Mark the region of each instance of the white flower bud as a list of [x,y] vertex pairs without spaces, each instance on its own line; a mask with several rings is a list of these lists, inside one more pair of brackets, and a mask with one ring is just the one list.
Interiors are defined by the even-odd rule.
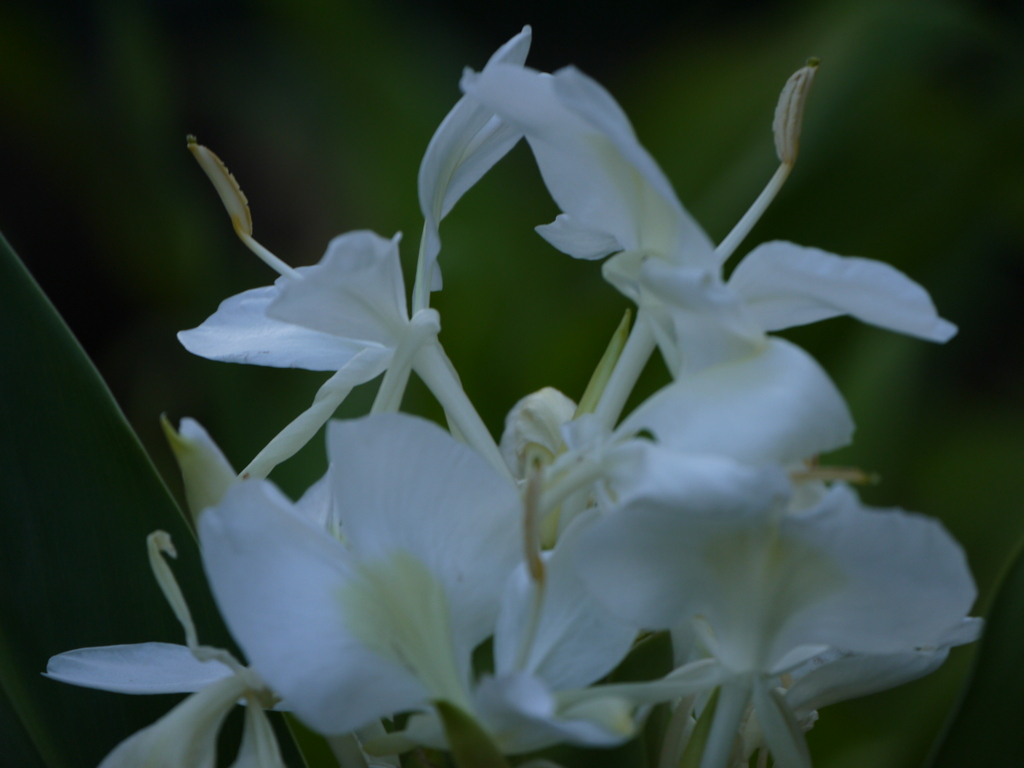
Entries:
[[500,450],[513,475],[519,479],[525,478],[528,454],[547,452],[552,460],[562,449],[561,426],[573,418],[577,405],[569,398],[554,388],[546,387],[521,399],[509,412],[500,444]]
[[778,158],[782,163],[791,165],[796,161],[805,105],[809,91],[819,64],[819,59],[811,58],[804,67],[795,72],[787,81],[780,95],[773,121],[773,130]]
[[199,514],[208,507],[218,504],[227,490],[237,479],[235,472],[226,458],[204,429],[193,419],[185,418],[181,420],[179,431],[175,431],[167,418],[162,416],[161,422],[164,432],[177,461],[182,475],[186,501],[194,521],[198,520]]

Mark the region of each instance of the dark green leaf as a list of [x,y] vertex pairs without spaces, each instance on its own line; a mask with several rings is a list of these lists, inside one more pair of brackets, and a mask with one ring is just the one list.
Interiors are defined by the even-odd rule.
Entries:
[[932,768],[958,768],[969,765],[1000,766],[1020,765],[1024,751],[1024,728],[1021,721],[1024,716],[1024,549],[1021,549],[1006,573],[987,617],[985,631],[978,650],[972,676],[955,714],[937,745],[930,761]]
[[[173,701],[172,697],[130,696],[80,689],[42,677],[49,656],[80,647],[159,640],[181,643],[183,634],[150,575],[144,537],[158,527],[170,532],[181,555],[173,565],[194,614],[202,642],[224,646],[228,640],[203,578],[198,550],[180,512],[90,361],[5,241],[0,236],[0,346],[5,354],[0,370],[0,548],[0,731],[26,756],[9,764],[93,768],[120,740],[159,717]],[[3,741],[5,765],[9,741]]]

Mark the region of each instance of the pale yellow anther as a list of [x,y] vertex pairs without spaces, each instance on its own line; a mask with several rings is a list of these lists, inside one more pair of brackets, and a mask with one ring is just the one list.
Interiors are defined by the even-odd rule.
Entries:
[[795,162],[798,152],[804,112],[807,97],[820,61],[813,57],[788,79],[781,93],[775,112],[773,123],[773,129],[777,154],[780,162],[791,165]]
[[814,480],[827,481],[840,481],[858,485],[874,484],[879,482],[879,476],[874,473],[870,473],[855,467],[831,466],[820,466],[816,464],[810,464],[806,469],[793,472],[789,475],[794,482],[801,482]]
[[188,135],[187,140],[188,148],[213,184],[231,219],[234,229],[240,235],[252,235],[253,229],[252,220],[247,199],[235,178],[216,154],[206,147],[197,143],[196,136]]
[[196,137],[190,134],[187,138],[187,146],[213,184],[230,217],[236,234],[249,249],[269,266],[280,274],[296,280],[302,279],[302,275],[268,250],[252,237],[253,227],[247,199],[234,177],[215,153],[197,142]]

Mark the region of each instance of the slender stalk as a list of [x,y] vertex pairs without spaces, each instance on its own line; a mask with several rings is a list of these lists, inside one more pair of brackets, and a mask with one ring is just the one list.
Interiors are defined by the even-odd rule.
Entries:
[[236,232],[238,236],[249,249],[269,266],[281,275],[297,280],[302,280],[303,276],[297,270],[290,266],[259,243],[248,234],[236,228]]
[[710,731],[705,746],[699,768],[727,768],[741,721],[750,697],[750,688],[747,684],[727,683],[722,686]]
[[630,394],[656,346],[654,335],[645,312],[639,311],[634,326],[613,370],[594,412],[604,426],[609,430],[613,429]]
[[723,264],[733,253],[757,222],[780,190],[791,171],[793,166],[791,162],[783,162],[753,204],[722,242],[716,248],[714,254],[719,264]]
[[420,346],[413,359],[413,369],[435,396],[468,444],[474,448],[504,477],[511,483],[515,484],[515,480],[505,462],[495,441],[464,391],[454,371],[451,367],[438,341],[434,338]]
[[695,726],[695,721],[692,715],[693,706],[696,699],[696,694],[682,698],[678,703],[669,722],[661,747],[658,768],[678,768],[681,756],[687,745]]

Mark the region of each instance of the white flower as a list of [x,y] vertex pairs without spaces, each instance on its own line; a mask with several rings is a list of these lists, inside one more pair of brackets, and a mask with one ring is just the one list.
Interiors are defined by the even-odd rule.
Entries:
[[[554,246],[578,258],[596,258],[619,252],[604,264],[605,277],[640,306],[634,332],[597,411],[611,427],[656,342],[674,376],[681,379],[714,367],[751,359],[771,346],[764,332],[849,313],[864,321],[934,341],[946,341],[956,329],[939,317],[925,290],[897,270],[875,261],[842,257],[777,241],[756,248],[725,283],[720,265],[764,209],[792,166],[806,86],[794,107],[792,87],[783,92],[790,117],[780,122],[786,151],[780,173],[730,237],[717,249],[678,201],[666,177],[639,143],[622,109],[602,87],[571,66],[549,75],[524,68],[495,65],[480,73],[468,73],[462,80],[463,89],[524,132],[550,192],[563,212],[554,223],[537,229]],[[771,362],[734,367],[730,373],[752,390],[760,390],[764,412],[790,424],[778,438],[785,441],[807,429],[823,434],[805,441],[817,452],[847,443],[852,424],[838,393],[826,375],[800,349],[777,350]],[[774,402],[770,393],[794,386],[796,395]],[[782,410],[798,399],[809,405],[790,414]],[[655,429],[664,440],[674,423],[657,430],[653,420],[642,427]],[[731,403],[723,403],[710,411],[729,412]],[[685,401],[689,391],[674,396]]]
[[230,630],[259,671],[305,721],[324,734],[346,734],[381,716],[425,707],[439,699],[469,709],[470,651],[493,631],[501,589],[519,554],[519,498],[513,486],[490,469],[480,456],[426,421],[398,414],[381,414],[357,421],[332,423],[328,428],[329,483],[345,544],[293,515],[290,503],[267,482],[240,483],[229,490],[221,504],[206,511],[200,522],[204,561],[211,586]]
[[582,577],[614,613],[650,628],[671,628],[692,621],[698,638],[723,673],[718,708],[702,767],[723,766],[747,703],[752,701],[769,747],[779,762],[793,767],[809,765],[806,748],[787,702],[775,690],[781,677],[830,647],[875,656],[907,653],[922,647],[940,647],[952,627],[961,623],[976,594],[961,548],[936,521],[895,510],[880,511],[864,509],[849,488],[836,484],[817,508],[789,514],[766,493],[725,505],[688,503],[687,492],[653,494],[643,491],[623,499],[621,508],[581,533],[577,561]]
[[216,765],[218,736],[225,717],[241,699],[247,704],[242,743],[233,768],[284,768],[277,741],[263,708],[272,708],[279,701],[255,671],[242,665],[225,650],[199,645],[187,604],[162,554],[177,556],[168,534],[157,530],[147,540],[151,565],[160,587],[186,632],[187,646],[157,642],[77,649],[50,658],[45,675],[61,682],[102,690],[131,694],[192,693],[157,722],[131,735],[106,756],[99,768],[136,768],[141,765],[157,768],[212,768]]

